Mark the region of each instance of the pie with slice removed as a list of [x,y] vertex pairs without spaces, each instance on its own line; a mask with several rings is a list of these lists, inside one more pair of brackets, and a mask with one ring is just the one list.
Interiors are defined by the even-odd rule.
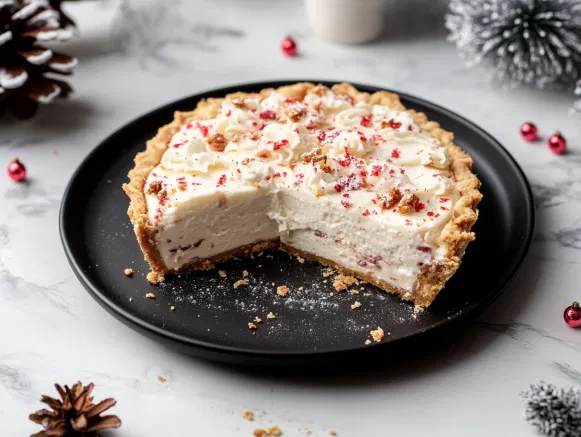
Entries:
[[266,89],[254,94],[240,93],[201,101],[192,112],[176,112],[173,122],[159,129],[157,134],[137,156],[124,189],[130,198],[129,215],[142,250],[151,268],[148,279],[152,283],[163,282],[165,275],[214,267],[215,263],[253,252],[277,248],[329,266],[413,302],[419,308],[428,307],[459,267],[468,243],[476,238],[471,230],[477,219],[480,182],[472,171],[472,159],[453,142],[453,136],[423,114],[404,108],[396,94],[382,91],[371,94],[359,91],[346,82],[329,88],[309,83],[298,83],[276,89]]

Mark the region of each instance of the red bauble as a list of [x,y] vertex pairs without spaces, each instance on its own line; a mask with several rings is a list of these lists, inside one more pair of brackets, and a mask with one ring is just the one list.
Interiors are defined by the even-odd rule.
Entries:
[[555,132],[548,140],[548,146],[552,152],[557,154],[561,154],[565,152],[567,147],[567,141],[559,132]]
[[575,328],[581,327],[581,308],[578,302],[573,302],[572,305],[566,308],[564,314],[564,319],[568,326]]
[[298,47],[294,39],[289,36],[287,36],[281,43],[281,48],[284,54],[292,57],[297,55],[298,51]]
[[521,125],[521,126],[520,130],[522,138],[527,141],[533,141],[537,139],[538,137],[538,131],[537,126],[530,122],[526,122]]
[[17,182],[23,181],[26,177],[26,169],[24,165],[16,158],[9,164],[7,170],[9,175],[11,179]]

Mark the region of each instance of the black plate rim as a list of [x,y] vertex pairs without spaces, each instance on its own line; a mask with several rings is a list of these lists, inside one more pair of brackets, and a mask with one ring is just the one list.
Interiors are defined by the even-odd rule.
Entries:
[[59,215],[59,232],[66,257],[79,281],[92,297],[112,315],[141,333],[150,333],[182,346],[193,347],[223,354],[246,356],[260,358],[297,358],[342,353],[394,346],[427,333],[474,318],[502,294],[524,261],[531,245],[535,228],[535,202],[531,186],[523,170],[507,149],[490,134],[466,118],[439,105],[415,96],[388,88],[351,82],[359,91],[372,92],[383,90],[395,93],[411,103],[427,107],[466,126],[483,137],[498,150],[512,167],[524,190],[526,211],[528,217],[526,238],[523,242],[510,270],[505,275],[497,288],[484,299],[467,307],[462,311],[433,325],[426,329],[404,335],[399,338],[365,346],[339,347],[333,350],[317,351],[268,351],[216,344],[172,332],[150,323],[118,306],[108,295],[106,291],[97,286],[91,277],[76,260],[69,241],[73,228],[67,219],[67,210],[73,206],[71,192],[83,173],[84,167],[88,166],[96,154],[116,137],[119,132],[131,129],[145,117],[149,117],[183,105],[191,100],[199,100],[210,97],[221,96],[248,88],[273,88],[303,82],[321,83],[330,86],[345,81],[304,79],[280,80],[249,82],[223,87],[210,89],[170,102],[144,113],[123,125],[100,142],[83,160],[72,175],[63,194]]

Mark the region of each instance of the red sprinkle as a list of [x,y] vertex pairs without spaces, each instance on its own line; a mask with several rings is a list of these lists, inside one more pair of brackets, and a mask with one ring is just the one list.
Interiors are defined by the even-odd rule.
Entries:
[[196,127],[200,130],[203,136],[203,137],[207,137],[209,132],[210,127],[201,124],[198,122],[197,124],[196,122]]
[[270,110],[266,110],[262,112],[261,112],[259,116],[261,119],[266,120],[274,120],[277,118],[277,114],[274,111]]
[[367,208],[362,214],[362,216],[369,216],[370,214],[369,210]]
[[273,146],[273,150],[278,150],[284,146],[287,146],[289,143],[289,141],[285,139],[282,140],[277,142],[274,142]]
[[326,132],[324,131],[320,131],[320,132],[317,137],[320,142],[323,142],[326,138]]
[[321,231],[317,230],[314,231],[315,236],[322,238],[327,238],[327,234]]
[[353,203],[346,200],[341,200],[341,203],[343,207],[347,208],[351,208],[353,205]]
[[401,122],[397,122],[392,119],[390,120],[389,121],[389,125],[392,129],[396,129],[400,128],[402,123]]
[[419,246],[421,247],[417,247],[418,250],[423,252],[426,253],[431,253],[431,248],[423,246]]
[[371,116],[362,116],[360,124],[361,124],[361,126],[369,128],[369,127],[373,127],[372,126]]
[[218,187],[224,185],[226,182],[227,178],[225,174],[222,174],[220,177],[216,186]]
[[431,217],[434,216],[434,212],[430,211],[426,213],[428,214],[427,215]]
[[348,198],[351,196],[347,193],[346,193],[344,194],[343,195],[344,198]]
[[374,176],[379,176],[382,169],[382,166],[378,165],[373,165],[371,174]]
[[415,211],[418,212],[425,208],[425,204],[424,204],[420,202],[418,202],[415,206]]
[[440,198],[440,203],[444,203],[448,201],[450,199],[446,198]]
[[394,158],[398,158],[400,157],[400,153],[398,149],[393,149],[391,153],[391,157]]
[[225,115],[228,117],[230,117],[232,112],[230,109]]

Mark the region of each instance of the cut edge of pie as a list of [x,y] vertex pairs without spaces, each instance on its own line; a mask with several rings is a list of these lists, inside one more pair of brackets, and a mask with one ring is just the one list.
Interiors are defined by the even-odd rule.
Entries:
[[[423,266],[413,295],[382,280],[350,270],[334,262],[309,253],[303,252],[275,240],[261,241],[183,266],[179,271],[214,268],[214,263],[225,261],[236,256],[278,247],[286,251],[334,268],[342,273],[356,277],[389,292],[395,293],[407,300],[412,300],[418,309],[428,307],[436,296],[459,267],[466,247],[475,237],[471,229],[478,217],[477,207],[482,197],[479,189],[480,181],[472,171],[473,159],[454,143],[452,133],[442,129],[437,122],[429,121],[424,113],[404,108],[397,94],[379,90],[372,94],[358,91],[352,84],[343,83],[332,86],[331,91],[338,96],[349,96],[357,102],[364,102],[410,113],[421,130],[439,141],[445,149],[450,162],[450,169],[460,196],[454,206],[452,219],[444,226],[439,239],[440,248],[445,248],[445,258],[437,263]],[[144,188],[147,177],[160,162],[172,137],[185,124],[193,120],[205,120],[213,118],[219,109],[224,98],[211,98],[199,102],[195,110],[188,112],[175,112],[173,121],[159,129],[156,136],[147,142],[146,150],[137,154],[135,158],[135,167],[128,173],[129,181],[122,187],[130,199],[128,214],[133,225],[136,236],[145,257],[151,268],[147,278],[151,283],[163,282],[168,271],[155,243],[155,229],[148,217]],[[228,99],[241,99],[252,96],[263,100],[275,91],[292,99],[301,100],[316,85],[311,83],[299,83],[274,89],[265,89],[256,94],[237,92],[224,97]]]

